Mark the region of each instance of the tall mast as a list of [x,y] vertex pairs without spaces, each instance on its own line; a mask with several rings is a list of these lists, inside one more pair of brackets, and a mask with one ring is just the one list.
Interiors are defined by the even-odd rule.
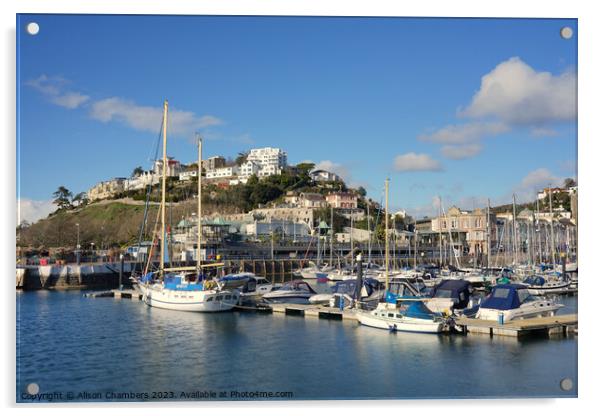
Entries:
[[417,265],[417,237],[418,237],[416,225],[416,219],[414,219],[414,257],[414,269],[416,269]]
[[552,205],[552,190],[551,185],[550,183],[548,195],[549,193],[549,210],[550,214],[551,234],[551,247],[552,263],[555,268],[556,261],[555,252],[556,246],[555,248],[554,227],[554,221]]
[[371,261],[371,239],[372,235],[370,223],[370,201],[367,201],[367,225],[369,234],[368,247],[368,262],[370,265]]
[[198,177],[197,202],[197,272],[200,273],[201,267],[201,253],[202,231],[202,139],[200,135],[198,135],[198,154],[197,179]]
[[329,266],[332,267],[333,265],[333,247],[334,227],[334,219],[333,210],[334,210],[333,206],[331,206],[330,219],[330,243],[329,252],[330,250],[329,256],[330,254],[329,262]]
[[442,197],[438,196],[439,206],[439,210],[438,215],[439,217],[438,222],[439,228],[438,226],[439,232],[439,267],[442,267],[443,263],[443,260],[442,255],[443,257],[442,248],[442,233],[441,229],[442,209],[441,205],[442,203],[441,198]]
[[537,241],[537,248],[538,252],[537,259],[537,263],[541,263],[541,259],[542,255],[541,250],[541,240],[539,224],[539,198],[537,198],[536,203],[535,225],[535,229]]
[[515,194],[513,194],[513,217],[512,215],[513,221],[513,259],[515,266],[517,263],[517,253],[518,249],[517,238],[516,217],[516,205]]
[[161,242],[160,265],[161,276],[163,275],[164,267],[165,243],[165,224],[166,220],[165,216],[166,198],[166,183],[167,161],[167,123],[168,105],[168,101],[164,100],[163,121],[163,148],[162,171],[162,188],[161,211]]
[[355,257],[354,254],[354,218],[351,214],[350,221],[351,228],[350,233],[350,239],[351,265],[353,269]]
[[490,268],[490,262],[491,242],[491,237],[490,232],[491,234],[490,223],[490,201],[488,197],[487,208],[486,220],[487,244],[487,268]]
[[389,178],[387,178],[385,182],[385,280],[385,291],[388,291],[389,283],[389,229],[388,225],[389,221],[388,203],[389,199]]

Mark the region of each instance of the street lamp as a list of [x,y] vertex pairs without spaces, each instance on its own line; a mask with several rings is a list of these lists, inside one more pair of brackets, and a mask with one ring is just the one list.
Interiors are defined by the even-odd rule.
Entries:
[[78,223],[76,223],[77,231],[77,238],[76,255],[77,261],[76,259],[78,266],[80,263],[80,224]]

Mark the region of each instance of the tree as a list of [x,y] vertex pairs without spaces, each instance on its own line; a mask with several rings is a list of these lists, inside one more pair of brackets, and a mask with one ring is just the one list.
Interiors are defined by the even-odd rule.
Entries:
[[302,174],[308,175],[315,167],[315,163],[309,162],[304,162],[296,165],[296,167],[299,171],[301,175]]
[[81,206],[87,205],[89,201],[85,192],[81,192],[77,194],[71,199],[72,205]]
[[362,197],[364,197],[368,194],[367,193],[366,189],[362,186],[360,186],[357,190],[358,194]]
[[566,178],[564,181],[564,188],[567,189],[571,187],[577,186],[577,185],[576,181],[572,178]]
[[244,164],[247,160],[248,154],[249,156],[249,151],[244,151],[246,152],[239,152],[238,155],[235,160],[236,165],[240,166],[240,165]]
[[131,176],[133,177],[137,177],[142,175],[144,172],[143,168],[141,166],[137,166],[132,172]]
[[71,201],[72,194],[67,188],[63,186],[59,186],[59,188],[53,194],[54,199],[53,203],[58,206],[59,210],[63,209],[67,209],[72,206]]

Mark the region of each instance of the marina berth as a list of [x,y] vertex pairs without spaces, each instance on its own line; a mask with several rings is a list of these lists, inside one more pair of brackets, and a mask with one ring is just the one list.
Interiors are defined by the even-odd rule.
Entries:
[[476,316],[479,319],[497,321],[502,324],[508,321],[519,319],[554,316],[558,310],[564,306],[548,299],[535,297],[530,294],[527,286],[522,284],[502,284],[494,287],[491,293],[481,304]]
[[422,302],[410,301],[406,301],[398,305],[386,302],[382,302],[378,304],[377,308],[371,311],[357,311],[357,319],[360,324],[371,327],[388,330],[392,332],[402,331],[407,332],[432,333],[442,333],[447,325],[442,315],[431,312]]

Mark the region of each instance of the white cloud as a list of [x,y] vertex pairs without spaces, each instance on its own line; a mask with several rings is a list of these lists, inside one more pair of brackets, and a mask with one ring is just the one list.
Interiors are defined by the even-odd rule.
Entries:
[[54,97],[51,101],[56,104],[64,107],[70,109],[74,109],[78,107],[89,100],[89,96],[82,94],[78,92],[70,92]]
[[501,63],[489,73],[482,77],[480,89],[473,97],[471,104],[465,109],[460,111],[460,115],[475,118],[494,117],[509,124],[520,125],[539,124],[562,121],[574,121],[576,116],[576,74],[572,71],[567,71],[559,75],[554,75],[548,72],[537,72],[518,57],[513,57]]
[[412,152],[396,156],[394,160],[394,169],[400,172],[423,171],[438,171],[442,170],[441,164],[437,161],[433,159],[427,154],[419,154]]
[[25,82],[25,84],[33,88],[48,98],[52,103],[69,109],[73,109],[77,108],[89,100],[90,97],[79,92],[73,91],[65,91],[65,88],[69,81],[61,77],[49,77],[44,74],[39,77]]
[[58,208],[52,202],[52,200],[34,200],[26,198],[17,199],[17,223],[19,224],[24,221],[32,223],[47,216],[52,212],[53,212]]
[[533,201],[535,199],[537,191],[545,187],[552,186],[561,186],[563,182],[563,179],[554,175],[547,168],[539,168],[528,173],[513,190],[516,195],[518,201],[521,202]]
[[532,127],[530,131],[531,136],[536,137],[554,137],[559,135],[558,131],[557,131],[553,129],[542,127]]
[[472,143],[474,144],[458,145],[449,145],[441,147],[441,152],[443,156],[449,159],[453,159],[457,160],[470,158],[475,156],[479,154],[482,150],[482,145],[479,143]]
[[506,124],[499,122],[475,122],[462,124],[448,125],[430,134],[420,135],[418,140],[444,144],[463,144],[477,141],[486,136],[493,136],[507,132],[511,129]]
[[[93,103],[90,112],[91,117],[102,122],[118,121],[134,129],[153,132],[157,132],[161,124],[163,109],[160,107],[142,106],[138,105],[132,101],[116,97],[100,100]],[[168,128],[171,133],[175,135],[186,135],[194,133],[197,129],[221,124],[223,122],[219,118],[209,115],[199,116],[192,112],[170,108],[168,115]]]

